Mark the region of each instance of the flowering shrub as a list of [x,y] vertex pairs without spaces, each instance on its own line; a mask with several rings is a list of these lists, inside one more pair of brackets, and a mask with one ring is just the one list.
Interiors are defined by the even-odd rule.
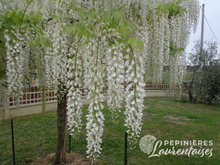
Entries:
[[[90,101],[87,118],[87,153],[89,157],[97,158],[101,153],[101,147],[104,124],[103,103],[104,99],[103,90],[107,89],[108,97],[107,102],[115,121],[120,110],[122,101],[125,100],[125,113],[126,117],[125,122],[130,141],[133,145],[137,140],[142,129],[143,104],[145,93],[144,88],[145,84],[144,80],[155,82],[161,82],[163,65],[169,65],[171,72],[170,84],[174,87],[181,82],[184,72],[184,48],[186,47],[190,30],[196,26],[198,15],[198,0],[186,0],[176,1],[168,0],[164,1],[160,0],[155,1],[147,0],[121,0],[123,1],[113,0],[106,1],[100,0],[89,1],[69,0],[38,0],[34,1],[30,0],[19,4],[14,1],[11,6],[4,1],[9,7],[6,12],[3,12],[4,18],[1,23],[5,28],[4,33],[7,61],[7,80],[9,93],[19,95],[24,85],[24,78],[32,69],[37,73],[42,86],[51,86],[58,90],[59,83],[61,83],[68,88],[67,101],[67,118],[69,131],[73,134],[78,134],[82,126],[81,119],[82,111],[81,92],[78,88],[83,87],[87,88],[89,92],[87,97]],[[58,101],[65,93],[66,87],[58,95]],[[15,23],[12,25],[8,24],[9,18]],[[2,11],[4,7],[0,6]],[[13,9],[19,12],[13,12]]]

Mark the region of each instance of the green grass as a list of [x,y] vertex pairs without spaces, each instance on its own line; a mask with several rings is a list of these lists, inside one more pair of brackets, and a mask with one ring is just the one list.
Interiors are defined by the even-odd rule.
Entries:
[[[215,165],[219,164],[220,158],[220,105],[208,105],[184,103],[176,102],[174,98],[146,98],[145,106],[147,107],[144,111],[143,129],[141,135],[141,137],[149,134],[155,136],[159,140],[213,140],[214,145],[210,147],[213,148],[213,157],[183,156],[175,156],[171,155],[148,158],[148,155],[142,152],[138,146],[133,150],[128,149],[128,164],[131,165],[177,165]],[[55,151],[56,145],[56,113],[47,113],[43,115],[38,115],[17,119],[14,120],[15,145],[16,163],[19,164],[28,164],[33,161],[38,157],[44,156]],[[99,163],[105,165],[123,165],[124,139],[124,135],[125,127],[123,126],[124,120],[123,111],[118,119],[119,123],[112,122],[111,115],[108,109],[104,110],[106,120],[102,146],[103,148],[102,154],[99,160]],[[0,123],[0,165],[6,165],[11,164],[12,160],[11,141],[10,121]],[[72,151],[83,153],[85,156],[86,149],[85,128],[78,139],[72,137]],[[86,114],[86,106],[84,110]]]

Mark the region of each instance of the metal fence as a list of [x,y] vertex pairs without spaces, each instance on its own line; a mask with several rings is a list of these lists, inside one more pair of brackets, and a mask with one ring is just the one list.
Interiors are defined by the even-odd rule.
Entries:
[[[54,101],[58,99],[57,98],[56,91],[52,89],[47,89],[43,91],[43,90],[38,87],[32,87],[24,90],[24,94],[19,97],[20,98],[13,97],[9,97],[9,107],[18,105],[16,104],[23,105],[32,104],[36,103],[40,103],[42,102],[44,98],[46,102],[50,101]],[[169,84],[167,83],[160,83],[156,84],[150,83],[146,83],[145,88],[145,90],[168,90],[169,88]],[[87,96],[88,92],[88,89],[84,88],[80,88],[82,96]],[[107,91],[106,89],[102,92],[106,93]],[[43,97],[44,95],[45,97]]]
[[[24,94],[19,97],[20,98],[14,97],[9,97],[9,106],[16,106],[18,102],[19,105],[24,105],[38,103],[42,102],[44,98],[45,98],[45,101],[53,101],[57,99],[56,93],[55,90],[47,89],[43,91],[37,87],[32,87],[24,90]],[[44,95],[45,97],[43,97]]]
[[145,88],[145,90],[168,90],[169,88],[169,83],[159,83],[155,84],[151,83],[146,83]]

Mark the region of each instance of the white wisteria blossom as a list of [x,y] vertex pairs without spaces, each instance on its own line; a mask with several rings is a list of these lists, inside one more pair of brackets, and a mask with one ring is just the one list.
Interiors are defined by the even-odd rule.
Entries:
[[[127,84],[125,93],[126,95],[125,99],[126,103],[126,109],[125,113],[126,117],[125,122],[125,126],[127,126],[128,130],[128,138],[129,138],[132,145],[131,147],[134,147],[134,145],[137,141],[141,132],[142,126],[142,120],[144,104],[143,105],[145,95],[144,85],[145,87],[143,72],[144,74],[145,67],[144,69],[145,64],[145,60],[143,60],[142,54],[133,50],[132,49],[132,53],[128,54],[128,56],[126,62],[126,68],[127,66],[126,75],[126,80]],[[133,56],[133,58],[130,57]]]
[[23,91],[22,89],[25,83],[23,77],[29,73],[29,52],[30,48],[28,44],[27,45],[28,38],[30,34],[29,32],[14,28],[14,32],[13,30],[11,33],[8,31],[5,32],[4,36],[6,40],[6,44],[7,52],[6,50],[7,58],[7,75],[8,93],[11,94],[15,94],[18,98],[18,96],[22,95]]
[[47,49],[45,57],[46,73],[46,77],[47,85],[53,87],[57,88],[58,81],[65,82],[67,81],[67,66],[66,68],[67,60],[67,42],[66,35],[62,32],[63,26],[62,28],[62,24],[56,23],[56,24],[49,32],[45,32],[51,39],[52,43],[51,47],[45,48]]
[[[68,91],[67,98],[68,96],[67,103],[67,111],[68,109],[67,116],[68,126],[69,132],[73,135],[77,135],[80,131],[82,128],[82,118],[81,120],[82,112],[82,105],[83,107],[82,100],[82,93],[81,89],[83,86],[83,79],[82,81],[83,73],[83,59],[84,53],[85,53],[83,49],[80,49],[82,42],[83,44],[83,39],[82,37],[78,38],[76,37],[74,42],[69,52],[68,63],[67,68],[68,66],[68,71],[67,76],[68,80],[67,85]],[[78,47],[75,51],[74,47]]]
[[[106,100],[115,120],[122,107],[122,102],[125,101],[125,124],[130,142],[134,146],[138,139],[142,129],[142,121],[144,105],[144,99],[146,92],[144,89],[146,81],[156,83],[161,82],[163,73],[164,66],[169,67],[171,89],[179,89],[185,70],[185,61],[184,50],[188,42],[190,32],[196,28],[199,9],[199,5],[198,0],[183,0],[179,1],[171,0],[110,0],[106,1],[102,0],[38,0],[22,1],[22,3],[12,0],[8,2],[4,0],[4,6],[0,6],[1,11],[5,11],[0,15],[5,19],[0,19],[0,27],[6,29],[2,32],[5,43],[7,65],[5,69],[8,93],[15,95],[19,97],[22,93],[24,87],[25,79],[32,72],[37,73],[41,87],[54,89],[58,91],[62,85],[61,92],[57,92],[58,99],[58,103],[62,103],[67,95],[67,121],[68,129],[72,135],[77,135],[83,127],[82,116],[82,90],[88,90],[87,98],[89,102],[86,118],[87,120],[86,128],[87,136],[87,156],[97,159],[101,153],[102,148],[101,146],[104,129],[104,101]],[[7,21],[11,21],[9,25]]]
[[104,73],[104,68],[102,62],[103,56],[105,52],[103,48],[105,48],[104,46],[105,42],[101,42],[101,38],[95,39],[96,38],[91,38],[89,44],[88,42],[87,50],[93,50],[89,52],[85,58],[85,78],[84,82],[89,91],[87,98],[90,102],[90,104],[88,110],[88,114],[86,115],[87,119],[86,129],[87,131],[87,152],[88,156],[94,158],[94,159],[98,158],[101,152],[102,134],[103,136],[104,126],[104,119],[105,119],[102,111],[104,108],[103,103],[102,103],[105,99],[103,92],[104,88],[105,88],[104,79],[105,74]]
[[114,46],[114,45],[106,52],[108,52],[106,61],[107,65],[106,69],[107,71],[107,84],[108,88],[107,92],[108,96],[107,102],[110,109],[111,110],[113,119],[117,120],[116,119],[118,116],[118,112],[120,112],[121,104],[124,98],[124,88],[123,84],[125,79],[124,76],[124,66],[125,68],[124,62],[124,58],[122,53],[123,47],[123,45],[118,45]]

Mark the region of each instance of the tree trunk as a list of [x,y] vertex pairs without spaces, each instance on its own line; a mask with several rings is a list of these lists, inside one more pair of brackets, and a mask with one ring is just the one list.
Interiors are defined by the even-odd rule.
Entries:
[[58,96],[57,114],[57,126],[58,132],[57,147],[56,149],[55,158],[53,162],[53,165],[57,165],[62,163],[65,162],[66,158],[66,142],[65,138],[66,136],[66,132],[67,114],[66,106],[67,98],[67,94],[65,93],[61,99],[60,97],[60,101]]

